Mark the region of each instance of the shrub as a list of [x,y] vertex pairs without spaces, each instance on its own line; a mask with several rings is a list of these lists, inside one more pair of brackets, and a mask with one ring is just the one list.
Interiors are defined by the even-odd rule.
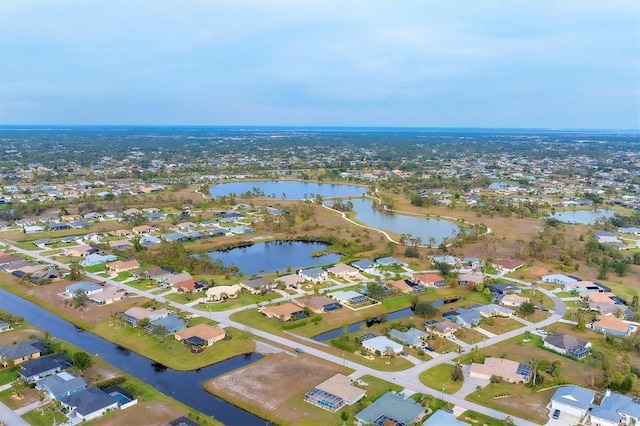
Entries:
[[100,382],[95,383],[95,386],[103,390],[109,387],[116,385],[124,384],[127,380],[127,378],[123,376],[119,376],[104,380]]

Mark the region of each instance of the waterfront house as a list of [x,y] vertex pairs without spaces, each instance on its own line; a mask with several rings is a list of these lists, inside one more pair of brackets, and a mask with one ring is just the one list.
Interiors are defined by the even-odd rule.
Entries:
[[9,345],[0,346],[0,363],[6,368],[11,361],[15,365],[34,359],[39,358],[43,349],[43,345],[36,340],[28,340],[30,341],[21,342]]
[[352,405],[361,399],[366,395],[366,391],[353,385],[352,381],[349,377],[342,374],[337,374],[317,385],[305,394],[305,401],[331,412],[335,412],[346,405]]
[[282,304],[266,306],[259,309],[263,314],[269,318],[276,318],[282,321],[287,321],[298,320],[304,318],[308,315],[305,309],[304,309],[299,306],[292,303],[287,302]]
[[86,387],[86,383],[83,378],[74,376],[64,371],[36,381],[36,389],[48,395],[53,399],[58,400],[84,390]]
[[60,402],[67,411],[72,424],[87,422],[102,416],[118,408],[118,401],[112,396],[96,387],[91,387],[81,391],[60,399]]
[[421,405],[411,398],[406,398],[399,394],[388,392],[381,397],[356,414],[355,415],[356,420],[361,424],[386,425],[386,424],[401,425],[401,424],[408,425],[418,421],[424,415],[425,409]]
[[376,264],[370,260],[366,259],[362,259],[364,260],[360,260],[352,262],[351,265],[355,267],[364,273],[373,274],[376,272]]
[[278,285],[264,277],[255,277],[248,280],[246,280],[240,283],[241,287],[249,291],[253,294],[259,294],[263,292],[270,291]]
[[404,332],[394,329],[390,330],[389,337],[409,346],[417,346],[422,345],[428,334],[412,327],[410,329]]
[[206,292],[206,296],[207,300],[214,301],[218,301],[225,300],[228,298],[236,298],[238,294],[242,288],[238,283],[233,285],[220,285],[208,288]]
[[318,268],[309,268],[305,269],[302,269],[297,272],[300,277],[304,280],[309,281],[316,283],[320,283],[328,279],[328,272],[322,269]]
[[44,378],[61,372],[69,368],[72,364],[71,360],[63,354],[57,353],[30,360],[20,364],[20,376],[28,383],[34,383]]
[[65,297],[72,298],[76,293],[80,291],[84,292],[88,296],[104,291],[104,287],[94,282],[82,281],[70,285],[65,288]]
[[309,309],[313,312],[317,314],[327,313],[330,312],[334,312],[342,308],[342,305],[334,300],[329,298],[325,296],[310,296],[297,299],[295,299],[295,303],[301,306]]
[[189,345],[202,347],[203,346],[210,346],[219,341],[224,339],[226,335],[225,330],[218,326],[212,326],[202,323],[176,332],[174,336],[177,341],[183,341]]

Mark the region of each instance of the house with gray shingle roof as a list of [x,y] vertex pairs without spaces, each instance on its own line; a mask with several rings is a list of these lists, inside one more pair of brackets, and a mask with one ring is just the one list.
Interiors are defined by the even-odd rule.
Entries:
[[102,416],[109,412],[118,408],[118,401],[113,397],[96,387],[92,387],[63,398],[59,402],[68,410],[70,419],[73,423],[75,417],[78,423],[88,421]]
[[363,424],[373,424],[377,425],[390,424],[403,424],[407,425],[416,422],[423,416],[425,409],[418,403],[410,398],[404,398],[396,393],[388,392],[364,409],[355,415],[356,420]]

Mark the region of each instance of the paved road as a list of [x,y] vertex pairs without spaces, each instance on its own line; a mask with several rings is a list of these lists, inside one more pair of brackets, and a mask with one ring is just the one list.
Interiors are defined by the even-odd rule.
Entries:
[[[459,396],[443,394],[441,390],[429,388],[420,382],[419,377],[420,373],[444,362],[448,362],[458,356],[457,352],[451,352],[421,363],[403,371],[393,372],[383,372],[323,351],[314,347],[238,323],[230,319],[231,312],[208,312],[172,301],[158,295],[105,278],[93,273],[85,272],[85,275],[100,282],[105,282],[124,289],[131,293],[164,303],[186,312],[197,315],[206,316],[226,326],[231,326],[246,331],[266,340],[291,348],[299,347],[307,353],[318,357],[355,370],[354,377],[360,377],[364,375],[371,375],[387,381],[392,382],[416,392],[427,393],[458,406],[468,409],[499,419],[506,417],[505,413],[470,402]],[[536,289],[549,296],[555,305],[554,313],[546,319],[537,323],[529,323],[521,328],[487,338],[483,343],[484,347],[504,341],[520,335],[526,331],[531,331],[548,326],[562,319],[566,309],[562,300],[547,290],[540,288]],[[24,250],[7,243],[9,248],[37,259],[57,266],[63,269],[68,269],[68,265],[40,255],[31,251]],[[534,422],[512,416],[517,425],[528,426],[535,426]],[[529,284],[519,280],[512,280],[525,284]]]
[[28,423],[12,410],[8,407],[2,403],[0,403],[0,420],[7,426],[29,426],[29,423]]

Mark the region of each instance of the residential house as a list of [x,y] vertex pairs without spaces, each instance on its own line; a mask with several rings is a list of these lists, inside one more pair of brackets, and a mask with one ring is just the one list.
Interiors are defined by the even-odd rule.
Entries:
[[409,346],[418,346],[422,345],[428,334],[424,332],[413,327],[410,328],[410,329],[404,332],[394,329],[390,330],[389,337]]
[[483,364],[476,363],[472,363],[469,369],[469,373],[470,377],[486,380],[490,380],[492,376],[497,376],[501,377],[503,381],[510,383],[524,383],[529,381],[531,371],[531,367],[526,364],[521,364],[517,362],[502,358],[490,357],[486,357]]
[[61,272],[54,268],[46,268],[32,273],[31,274],[30,281],[34,284],[40,284],[44,282],[43,280],[56,281],[61,278]]
[[58,231],[71,229],[71,226],[67,223],[50,223],[48,226],[49,230],[52,231]]
[[491,303],[493,304],[484,305],[477,307],[472,308],[480,313],[484,317],[511,317],[515,312],[512,310],[502,306]]
[[87,256],[78,263],[84,267],[97,265],[115,261],[117,260],[117,256],[110,254],[102,254],[94,253]]
[[108,245],[114,250],[124,251],[128,249],[130,249],[134,247],[134,245],[131,241],[127,240],[118,240],[116,241],[109,241]]
[[522,261],[518,260],[504,259],[493,261],[493,265],[501,272],[507,273],[511,273],[523,267],[526,264]]
[[437,335],[441,337],[448,337],[454,335],[457,330],[462,325],[460,325],[448,320],[442,320],[430,325],[426,327],[426,331],[430,333],[432,332]]
[[520,296],[516,294],[504,294],[506,295],[501,295],[499,299],[497,299],[502,305],[514,307],[518,307],[524,303],[530,302],[530,299],[525,297]]
[[89,296],[103,291],[104,290],[103,286],[93,282],[88,282],[82,281],[70,285],[65,288],[65,297],[71,298],[76,295],[77,291],[82,291]]
[[151,321],[149,325],[145,329],[150,332],[153,332],[156,327],[163,327],[166,329],[167,335],[175,333],[186,328],[187,324],[178,315],[171,314]]
[[422,422],[422,426],[441,426],[445,425],[458,426],[471,426],[471,424],[457,419],[455,414],[452,412],[440,410],[436,410],[426,421]]
[[87,221],[81,221],[83,220],[79,221],[70,222],[69,225],[70,227],[74,229],[78,229],[89,228],[91,225],[91,223]]
[[238,294],[242,288],[238,283],[233,285],[220,285],[208,288],[206,292],[206,296],[207,300],[212,301],[218,301],[225,300],[228,298],[236,298]]
[[579,280],[573,277],[568,276],[561,274],[552,274],[548,275],[541,276],[541,281],[547,283],[553,283],[561,285],[565,287],[570,284],[579,281]]
[[0,320],[0,332],[3,332],[8,331],[12,329],[10,324],[7,322],[3,320]]
[[162,235],[161,238],[168,242],[186,242],[190,240],[189,236],[185,234],[177,232],[175,232],[170,234]]
[[117,237],[129,237],[133,235],[133,231],[128,229],[120,229],[112,231],[111,230],[110,234]]
[[12,362],[14,366],[33,359],[40,358],[43,348],[41,343],[35,340],[28,340],[30,341],[21,342],[9,345],[0,346],[0,362],[5,368]]
[[419,274],[421,275],[416,275],[411,278],[413,282],[426,287],[441,287],[445,286],[445,279],[435,274]]
[[123,299],[125,295],[126,291],[111,285],[105,285],[102,292],[95,293],[90,295],[89,298],[90,301],[98,305],[106,305],[115,303]]
[[154,280],[160,283],[164,283],[166,280],[166,276],[170,275],[171,272],[160,267],[156,266],[152,266],[144,271],[142,275],[143,275],[145,279],[150,280]]
[[176,291],[181,292],[199,292],[206,288],[208,284],[206,281],[198,280],[194,279],[190,279],[185,281],[181,281],[177,283],[172,286]]
[[580,339],[572,335],[560,333],[557,333],[545,336],[543,339],[543,343],[544,347],[564,355],[570,356],[577,359],[581,359],[589,355],[591,348],[591,343],[585,340]]
[[298,288],[298,285],[304,281],[302,277],[297,274],[286,274],[288,275],[281,276],[275,279],[276,283],[281,283],[287,288]]
[[159,244],[163,241],[161,239],[154,236],[146,235],[144,235],[139,241],[141,245],[145,247],[148,247]]
[[67,256],[76,257],[85,257],[91,254],[97,253],[99,250],[88,245],[81,245],[74,247],[70,247],[65,250]]
[[410,293],[414,292],[414,287],[410,285],[404,280],[387,280],[385,283],[390,287],[395,289],[401,292],[402,293]]
[[248,280],[241,282],[240,285],[243,288],[249,291],[253,294],[259,294],[263,292],[269,291],[275,288],[277,284],[263,277],[255,277]]
[[376,264],[370,260],[366,259],[362,259],[364,260],[360,260],[352,262],[351,265],[355,267],[364,273],[373,274],[376,272]]
[[287,321],[298,320],[304,318],[308,315],[305,309],[304,309],[299,306],[292,303],[287,302],[282,304],[266,306],[261,308],[261,312],[269,318],[276,318],[282,321]]
[[626,336],[630,334],[633,329],[633,326],[627,323],[616,317],[612,316],[598,316],[596,321],[591,324],[591,327],[594,331],[606,334],[618,336]]
[[154,321],[161,318],[167,317],[169,313],[168,313],[167,309],[163,308],[155,310],[139,307],[132,307],[127,310],[121,314],[125,322],[132,326],[136,326],[139,321],[147,317],[150,321]]
[[141,225],[132,228],[132,232],[137,235],[145,235],[151,233],[154,229],[154,228],[148,225]]
[[559,387],[551,398],[551,410],[557,409],[564,413],[580,418],[589,412],[592,407],[591,404],[597,392],[574,385]]
[[411,398],[405,398],[399,394],[388,392],[381,397],[356,414],[355,419],[361,424],[386,425],[386,424],[399,425],[408,425],[413,423],[419,421],[426,411],[420,404]]
[[308,268],[306,269],[302,269],[297,271],[298,275],[306,281],[311,281],[315,283],[320,283],[328,279],[328,272],[320,268]]
[[359,305],[370,302],[372,299],[362,294],[352,290],[346,291],[339,291],[327,294],[331,297],[336,300],[343,305],[353,305],[351,306]]
[[352,405],[361,399],[366,395],[366,391],[353,385],[352,381],[349,377],[342,374],[337,374],[317,385],[305,394],[305,401],[331,412],[335,412],[346,405]]
[[60,400],[63,398],[86,389],[86,383],[83,378],[75,376],[63,371],[36,381],[36,389],[48,395],[53,399]]
[[396,355],[403,351],[403,346],[395,342],[384,336],[377,336],[362,341],[362,346],[369,351],[374,353],[378,352],[384,355],[387,350],[391,350]]
[[60,401],[62,405],[68,412],[68,414],[73,424],[90,421],[106,414],[118,408],[118,401],[112,396],[96,387],[91,387],[63,398]]
[[488,286],[491,293],[499,295],[512,294],[520,294],[522,290],[518,285],[507,283],[501,282]]
[[327,269],[328,274],[329,273],[345,279],[353,279],[360,276],[359,270],[355,267],[340,263],[334,265]]
[[174,336],[177,341],[182,341],[191,346],[201,347],[204,346],[210,346],[219,341],[224,339],[226,335],[225,330],[221,327],[208,325],[202,323],[176,332]]
[[384,257],[376,259],[375,258],[375,263],[379,266],[388,267],[395,266],[404,267],[408,267],[408,265],[404,262],[398,259],[388,256],[390,257]]
[[602,284],[597,282],[589,281],[576,281],[576,282],[568,284],[564,287],[565,291],[576,292],[580,294],[587,293],[593,293],[597,292],[606,293],[610,291],[610,289]]
[[462,326],[466,328],[470,328],[478,326],[483,316],[478,311],[471,309],[458,309],[450,315],[443,315],[446,319],[451,320]]
[[342,305],[334,300],[329,298],[325,296],[311,296],[300,298],[295,300],[295,303],[301,306],[309,309],[313,312],[317,314],[327,313],[336,311],[342,308]]
[[140,268],[140,264],[138,260],[134,259],[124,261],[116,261],[104,266],[106,271],[111,271],[115,273],[119,273],[134,270]]
[[64,371],[72,365],[72,361],[63,354],[59,353],[43,356],[20,364],[20,376],[28,383],[34,383],[44,378]]
[[458,276],[458,282],[460,286],[464,286],[466,287],[470,285],[474,287],[479,284],[484,282],[484,277],[482,274],[468,273],[463,273]]

